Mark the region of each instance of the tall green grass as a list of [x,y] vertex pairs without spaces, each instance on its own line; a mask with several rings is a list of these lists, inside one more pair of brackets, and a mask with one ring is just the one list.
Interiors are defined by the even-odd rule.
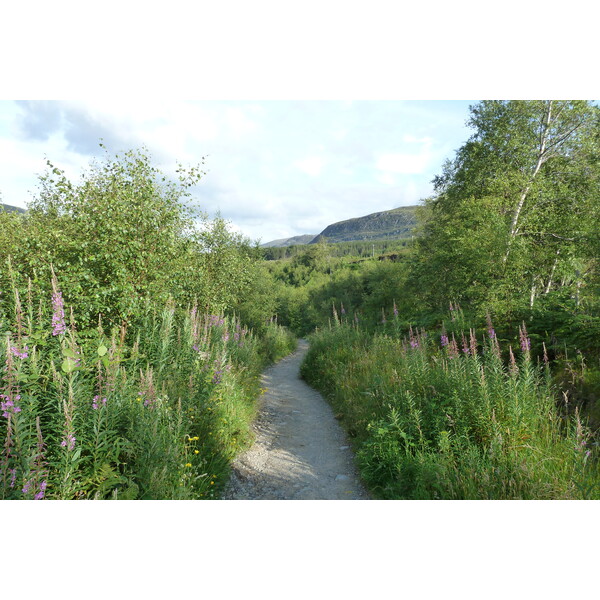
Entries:
[[251,441],[249,425],[255,415],[255,400],[260,391],[259,374],[265,364],[288,353],[295,343],[290,334],[274,323],[268,323],[264,339],[247,330],[235,317],[199,313],[195,308],[179,313],[169,304],[161,311],[146,310],[135,330],[123,328],[105,332],[100,324],[95,332],[78,333],[74,313],[65,306],[55,277],[53,298],[34,306],[31,292],[24,303],[15,289],[10,313],[0,314],[0,363],[5,367],[0,373],[0,499],[200,499],[217,498],[225,482],[231,459]]
[[333,327],[316,332],[311,338],[311,347],[301,371],[306,380],[326,394],[353,439],[362,477],[375,496],[386,499],[567,499],[600,497],[600,478],[595,447],[591,443],[590,433],[577,413],[570,417],[560,408],[547,363],[535,364],[529,350],[530,343],[524,325],[521,331],[520,348],[501,348],[491,323],[486,335],[478,340],[473,331],[434,334],[411,329],[407,337],[367,334],[353,324],[337,320]]

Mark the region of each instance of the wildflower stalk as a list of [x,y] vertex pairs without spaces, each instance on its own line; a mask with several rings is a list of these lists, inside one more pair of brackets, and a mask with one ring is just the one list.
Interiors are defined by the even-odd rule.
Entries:
[[65,323],[64,304],[61,291],[59,290],[58,283],[55,273],[52,267],[52,287],[53,291],[52,298],[53,313],[52,320],[52,335],[56,336],[65,334],[67,329]]

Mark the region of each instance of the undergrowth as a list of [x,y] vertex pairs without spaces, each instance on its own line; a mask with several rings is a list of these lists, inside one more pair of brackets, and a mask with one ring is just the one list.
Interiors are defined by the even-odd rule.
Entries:
[[485,336],[478,338],[473,330],[448,332],[443,328],[436,334],[410,329],[406,338],[392,333],[372,335],[361,330],[356,323],[338,319],[336,314],[335,325],[312,334],[310,350],[302,367],[303,377],[327,396],[353,441],[362,478],[375,496],[384,499],[568,499],[600,497],[597,451],[588,429],[577,411],[573,415],[561,408],[547,362],[535,363],[530,352],[531,341],[523,324],[517,347],[501,348],[491,321]]
[[214,314],[202,314],[195,308],[179,312],[170,304],[161,311],[147,310],[137,329],[116,328],[106,333],[100,324],[95,332],[78,333],[73,312],[65,308],[57,280],[53,277],[53,297],[36,307],[13,289],[13,312],[0,315],[0,362],[5,366],[0,377],[1,398],[0,429],[0,499],[202,499],[217,498],[226,480],[231,459],[251,441],[249,425],[255,414],[255,400],[260,392],[259,375],[265,364],[291,352],[295,342],[290,334],[273,322],[267,324],[262,338],[245,328],[237,318]]

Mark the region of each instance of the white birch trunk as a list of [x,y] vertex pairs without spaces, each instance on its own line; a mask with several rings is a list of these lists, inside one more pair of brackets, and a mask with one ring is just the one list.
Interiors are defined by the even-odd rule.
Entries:
[[540,144],[536,164],[533,172],[529,180],[521,194],[512,219],[507,249],[502,263],[506,264],[511,250],[512,243],[518,232],[518,228],[519,218],[528,194],[535,178],[546,159],[546,149],[552,114],[552,101],[549,101],[546,112],[542,129],[540,133]]
[[546,296],[550,291],[552,284],[554,275],[558,261],[560,253],[560,249],[558,249],[556,253],[556,255],[546,287],[544,292]]

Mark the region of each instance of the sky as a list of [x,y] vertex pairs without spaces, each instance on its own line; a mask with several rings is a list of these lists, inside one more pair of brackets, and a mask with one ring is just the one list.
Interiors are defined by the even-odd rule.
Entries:
[[38,192],[38,176],[46,170],[46,157],[75,182],[94,158],[102,158],[101,141],[111,155],[142,147],[147,148],[155,166],[174,178],[177,164],[203,164],[204,177],[192,191],[194,204],[213,218],[218,212],[234,229],[252,240],[268,241],[304,234],[318,234],[331,223],[397,207],[416,204],[434,192],[430,181],[472,132],[466,126],[471,101],[452,100],[342,101],[325,100],[219,101],[130,100],[117,98],[104,100],[5,100],[0,102],[0,191],[4,203],[25,207]]

